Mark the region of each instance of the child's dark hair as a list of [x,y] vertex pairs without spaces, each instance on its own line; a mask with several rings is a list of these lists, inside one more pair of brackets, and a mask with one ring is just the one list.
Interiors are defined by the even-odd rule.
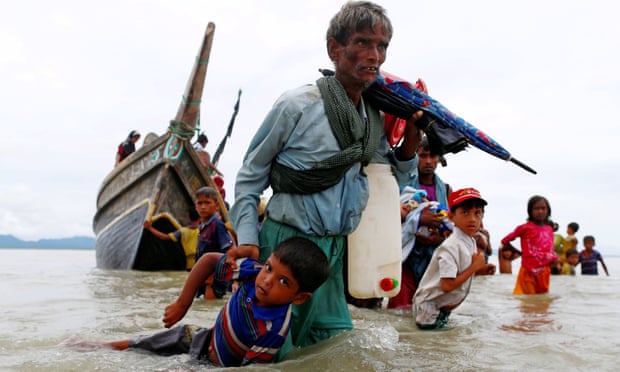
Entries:
[[214,200],[217,201],[217,191],[211,187],[205,186],[200,188],[196,191],[196,199],[200,196],[205,196]]
[[428,151],[430,152],[430,148],[428,139],[425,135],[420,141],[416,149],[416,152],[421,150]]
[[443,167],[448,166],[445,158],[442,154],[442,148],[438,146],[438,141],[434,141],[433,143],[430,143],[426,134],[421,140],[416,149],[416,154],[420,151],[428,151],[431,156],[439,156],[439,161]]
[[191,221],[195,221],[201,218],[200,217],[200,216],[196,209],[192,207],[192,208],[189,209],[188,216],[190,220]]
[[543,223],[550,225],[553,229],[553,226],[554,222],[550,219],[551,215],[551,209],[549,201],[544,197],[539,195],[534,195],[528,200],[527,209],[528,218],[526,219],[529,221],[533,221],[533,217],[532,212],[533,214],[534,205],[540,201],[544,201],[547,207],[548,213],[546,219]]
[[305,238],[299,237],[292,237],[278,244],[272,254],[279,259],[281,263],[289,267],[292,273],[299,285],[299,292],[313,292],[326,281],[329,275],[330,270],[329,263],[326,256],[320,248],[313,242]]
[[453,213],[455,213],[457,208],[461,208],[467,211],[473,208],[477,207],[481,208],[484,213],[484,208],[486,204],[483,200],[479,199],[469,199],[457,204],[452,206],[449,210]]
[[572,222],[568,224],[568,227],[572,229],[575,234],[579,229],[579,224],[575,222]]
[[572,255],[577,254],[578,254],[578,251],[575,249],[570,249],[568,250],[567,250],[565,254],[567,258]]
[[208,140],[207,136],[203,133],[202,133],[197,137],[197,141],[195,142],[199,143],[204,142],[208,142]]
[[591,235],[587,235],[583,237],[583,239],[584,245],[587,240],[591,240],[593,244],[594,243],[595,245],[595,238]]

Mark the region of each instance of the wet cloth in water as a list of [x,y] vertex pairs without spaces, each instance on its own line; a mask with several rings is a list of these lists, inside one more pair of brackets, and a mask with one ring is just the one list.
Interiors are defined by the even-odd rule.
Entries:
[[551,270],[549,266],[540,269],[535,271],[529,271],[523,266],[521,266],[519,272],[513,292],[514,295],[527,294],[541,294],[549,292]]
[[153,352],[157,354],[166,356],[178,354],[188,353],[193,357],[200,360],[208,360],[208,346],[211,340],[211,329],[190,325],[182,325],[171,329],[148,336],[140,336],[131,340],[129,344],[130,348],[134,348],[146,350]]
[[436,319],[434,323],[430,324],[423,324],[416,322],[416,325],[419,329],[424,330],[440,329],[445,327],[447,324],[451,312],[447,311],[440,310],[439,314]]

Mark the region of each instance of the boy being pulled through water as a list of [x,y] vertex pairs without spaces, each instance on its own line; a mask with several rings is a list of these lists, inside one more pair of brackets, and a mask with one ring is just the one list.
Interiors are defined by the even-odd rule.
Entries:
[[249,246],[229,249],[228,254],[208,253],[200,258],[190,273],[178,298],[166,307],[163,320],[165,328],[170,328],[184,317],[192,303],[196,291],[212,273],[221,280],[238,280],[242,282],[219,313],[214,326],[210,328],[188,325],[182,325],[153,335],[103,343],[76,342],[75,346],[107,346],[118,350],[133,349],[149,350],[161,355],[188,353],[198,360],[208,361],[218,366],[235,366],[270,362],[282,346],[290,329],[292,304],[299,305],[311,298],[313,293],[327,278],[330,270],[327,258],[320,248],[310,240],[299,237],[292,237],[279,244],[263,264],[257,261],[258,249]]

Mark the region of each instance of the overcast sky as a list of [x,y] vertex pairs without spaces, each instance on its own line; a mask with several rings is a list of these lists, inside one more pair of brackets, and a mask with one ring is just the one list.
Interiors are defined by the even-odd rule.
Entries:
[[[104,177],[112,170],[116,148],[132,129],[163,134],[176,112],[206,25],[213,20],[216,30],[202,103],[202,128],[210,139],[208,150],[213,154],[228,125],[238,88],[243,90],[240,110],[232,136],[218,166],[225,174],[228,199],[232,203],[234,179],[250,139],[274,101],[283,91],[317,80],[319,68],[332,66],[325,52],[325,32],[330,18],[343,4],[334,0],[300,1],[112,0],[104,2],[63,0],[45,1],[25,0],[11,3],[0,13],[0,173],[0,234],[11,234],[26,240],[91,235],[97,191]],[[552,218],[560,224],[562,234],[570,221],[580,222],[579,238],[592,233],[597,239],[597,248],[603,252],[620,254],[616,228],[620,126],[617,112],[620,101],[620,28],[616,1],[484,1],[381,1],[394,25],[394,34],[383,69],[411,80],[424,78],[432,97],[491,136],[516,157],[538,171],[537,176],[473,148],[463,153],[447,156],[448,166],[437,171],[454,188],[476,186],[489,201],[485,218],[495,248],[499,239],[525,220],[528,197],[539,193],[551,200]]]

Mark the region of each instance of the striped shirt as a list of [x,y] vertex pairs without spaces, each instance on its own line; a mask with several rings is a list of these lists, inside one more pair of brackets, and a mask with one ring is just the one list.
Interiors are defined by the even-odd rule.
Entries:
[[602,257],[599,251],[593,249],[592,253],[588,254],[588,252],[584,250],[579,253],[579,261],[581,265],[581,275],[598,275],[598,270],[597,266],[598,261],[602,260]]
[[282,346],[290,329],[291,313],[292,304],[270,307],[263,307],[256,305],[255,286],[254,278],[264,265],[250,258],[237,260],[237,270],[230,270],[230,266],[224,264],[227,256],[223,256],[218,262],[216,267],[215,278],[219,280],[245,280],[233,294],[220,313],[213,328],[211,344],[218,361],[218,365],[225,366],[239,366],[254,363],[267,363],[272,361],[275,355]]

